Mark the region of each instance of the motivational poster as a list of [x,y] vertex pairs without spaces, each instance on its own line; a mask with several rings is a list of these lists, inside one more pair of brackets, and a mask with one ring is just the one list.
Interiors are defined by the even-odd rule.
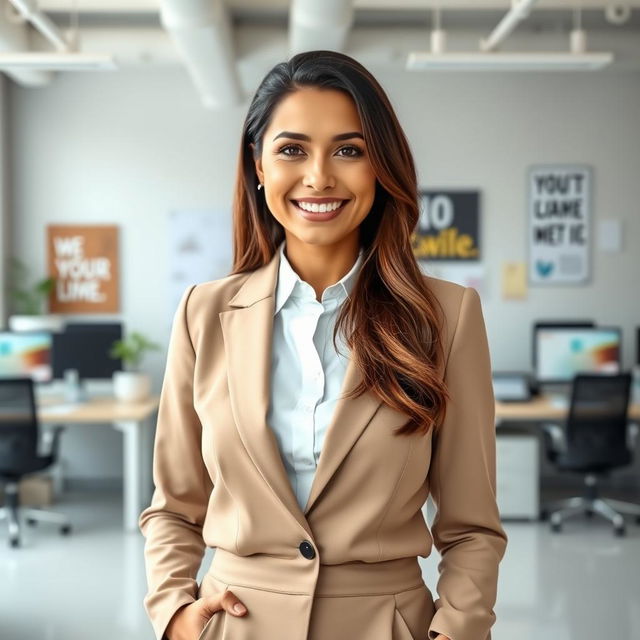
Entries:
[[587,282],[590,276],[590,239],[591,217],[590,207],[591,177],[590,167],[579,165],[538,165],[529,168],[529,279],[531,284],[575,284]]
[[48,273],[56,279],[55,287],[50,295],[49,308],[52,313],[100,313],[119,312],[119,294],[118,261],[119,252],[118,229],[117,225],[47,225]]
[[412,246],[416,259],[432,262],[439,261],[476,261],[480,259],[479,200],[479,191],[446,191],[424,190],[420,192],[420,213],[417,226],[412,236]]

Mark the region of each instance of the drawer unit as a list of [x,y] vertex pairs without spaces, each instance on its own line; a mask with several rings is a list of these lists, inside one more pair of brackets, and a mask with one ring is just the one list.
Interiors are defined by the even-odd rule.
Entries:
[[498,431],[496,442],[496,451],[497,501],[502,519],[517,518],[524,518],[537,520],[539,516],[539,441],[537,435],[527,434],[508,434],[501,435]]

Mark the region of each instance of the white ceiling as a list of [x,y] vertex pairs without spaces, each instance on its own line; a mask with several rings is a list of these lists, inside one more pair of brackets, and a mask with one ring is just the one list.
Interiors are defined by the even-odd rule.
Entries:
[[[294,0],[38,0],[37,6],[62,31],[70,28],[74,20],[73,11],[78,10],[77,26],[82,30],[82,52],[107,51],[125,64],[170,59],[178,54],[209,104],[213,104],[217,95],[232,97],[239,93],[237,62],[233,42],[233,27],[274,25],[289,33],[291,43],[295,34],[305,47],[323,48],[322,44],[329,42],[328,48],[337,48],[327,38],[326,25],[334,25],[334,30],[372,27],[405,26],[424,31],[425,40],[420,49],[427,49],[427,36],[432,27],[436,8],[440,8],[440,27],[454,36],[476,32],[473,48],[477,49],[479,35],[486,36],[495,29],[512,7],[512,0],[353,0],[353,23],[344,26],[342,10],[351,3],[326,3],[322,0],[296,0],[296,9],[305,13],[305,20],[296,21],[296,11],[289,11]],[[581,7],[581,26],[588,32],[602,32],[602,37],[611,41],[609,34],[621,34],[619,39],[614,36],[624,64],[638,64],[636,34],[640,29],[640,0],[537,0],[529,14],[518,26],[518,30],[535,38],[543,31],[562,34],[563,50],[568,48],[568,33],[574,27],[575,9]],[[19,29],[19,24],[4,23],[5,41],[0,43],[0,51],[50,50],[51,46],[31,27]],[[36,72],[26,69],[24,78],[14,73],[13,79],[33,86],[46,84],[52,77],[46,71],[30,78]],[[614,24],[604,9],[612,6],[632,8],[630,16],[620,24]],[[219,9],[216,19],[202,21],[197,17],[204,7]],[[172,28],[170,16],[181,14],[179,28]],[[31,47],[25,40],[25,32],[36,33],[39,39],[30,38]],[[168,34],[175,45],[168,52]],[[323,18],[317,28],[315,19],[321,13]],[[629,49],[629,40],[635,44]]]
[[[492,9],[504,11],[511,6],[511,0],[354,0],[355,9],[380,9],[387,10],[426,9],[440,6],[443,11],[452,10]],[[75,4],[83,11],[114,12],[131,13],[158,10],[159,0],[74,0],[48,0],[40,0],[38,4],[44,10],[67,11]],[[584,8],[602,8],[609,4],[617,4],[640,8],[640,0],[620,0],[616,2],[608,0],[540,0],[536,5],[541,9],[571,9],[578,4]],[[232,8],[245,10],[249,9],[262,10],[282,9],[289,6],[289,0],[225,0],[225,4]]]
[[[441,23],[444,28],[493,28],[511,6],[511,0],[354,0],[355,14],[354,26],[401,26],[432,25],[433,7],[441,7]],[[585,29],[620,30],[640,30],[640,0],[538,0],[525,24],[532,29],[548,28],[552,26],[559,28],[569,28],[573,19],[573,10],[579,5],[582,9],[582,24]],[[38,6],[57,22],[64,23],[68,20],[71,9],[76,5],[83,26],[138,26],[159,25],[159,0],[39,0]],[[291,0],[224,0],[234,24],[268,24],[286,26]],[[627,6],[633,9],[629,20],[620,25],[611,24],[606,18],[604,9],[608,5]]]

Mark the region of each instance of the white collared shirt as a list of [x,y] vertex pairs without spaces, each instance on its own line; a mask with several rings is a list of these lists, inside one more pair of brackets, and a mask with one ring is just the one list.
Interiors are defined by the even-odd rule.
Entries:
[[280,260],[275,296],[273,339],[271,370],[271,397],[266,420],[276,436],[283,462],[300,507],[304,511],[309,495],[325,434],[340,394],[349,358],[349,350],[340,333],[336,340],[340,353],[335,352],[332,342],[333,329],[341,304],[352,290],[363,259],[362,248],[350,271],[336,283],[324,289],[319,303],[312,286],[298,276],[284,254],[286,240],[279,246]]

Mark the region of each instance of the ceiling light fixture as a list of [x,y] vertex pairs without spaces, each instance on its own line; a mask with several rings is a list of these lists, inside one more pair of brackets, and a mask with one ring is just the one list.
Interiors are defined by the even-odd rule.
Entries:
[[58,71],[82,71],[112,70],[119,69],[112,55],[103,54],[63,53],[37,52],[21,52],[17,53],[0,53],[0,70],[22,68]]
[[579,8],[574,15],[574,27],[570,34],[570,52],[499,52],[493,51],[503,39],[527,16],[535,0],[512,0],[512,7],[486,40],[480,40],[480,52],[446,52],[446,32],[441,28],[439,8],[434,10],[434,27],[430,35],[431,50],[409,52],[406,62],[406,69],[412,71],[588,71],[600,69],[611,63],[614,57],[612,52],[586,52],[586,32],[581,28]]

